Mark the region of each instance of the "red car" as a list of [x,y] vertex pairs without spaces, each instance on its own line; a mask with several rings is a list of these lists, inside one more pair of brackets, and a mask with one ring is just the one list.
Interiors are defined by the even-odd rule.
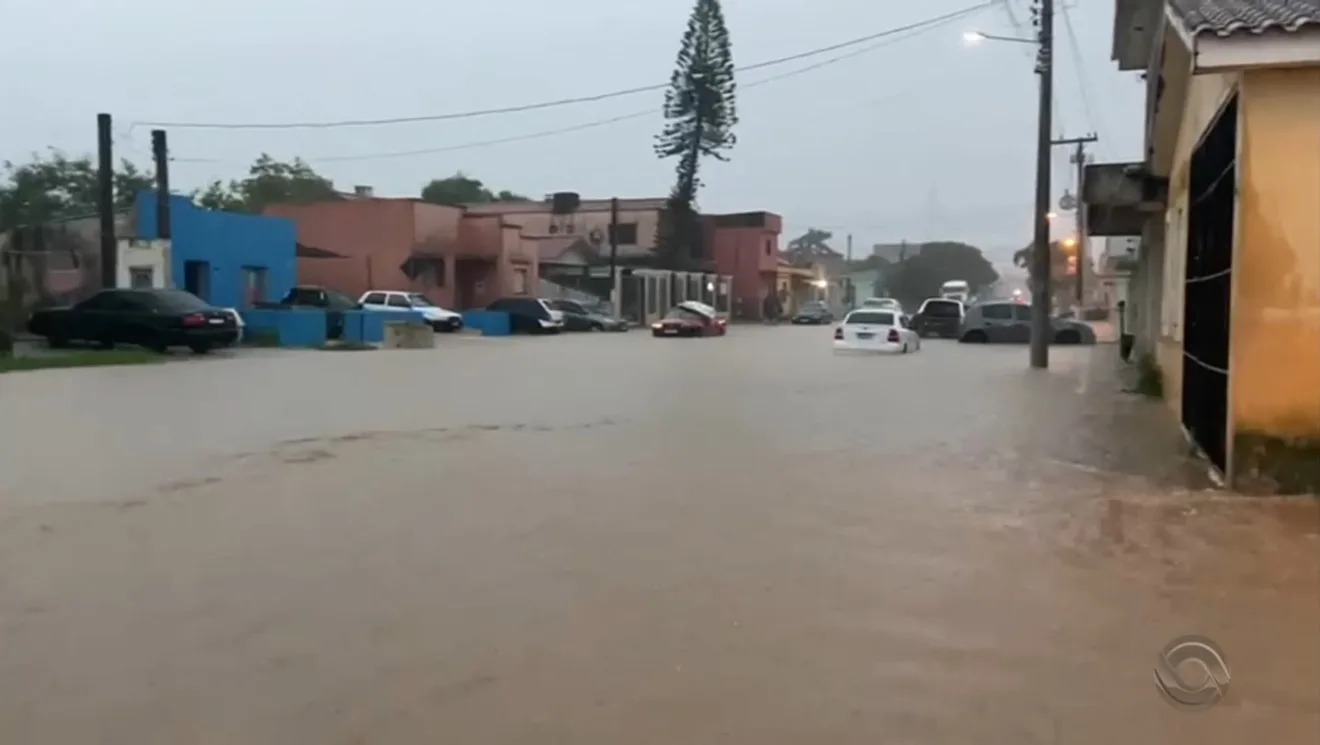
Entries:
[[675,306],[662,319],[651,326],[653,337],[682,336],[690,337],[703,336],[724,336],[727,332],[727,323],[713,307],[694,301],[684,301]]

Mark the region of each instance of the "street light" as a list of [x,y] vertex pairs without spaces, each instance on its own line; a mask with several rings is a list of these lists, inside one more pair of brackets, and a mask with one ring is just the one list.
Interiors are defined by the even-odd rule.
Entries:
[[1046,219],[1052,221],[1058,218],[1058,214],[1054,212],[1048,212],[1046,215]]
[[1037,134],[1033,248],[1031,260],[1032,291],[1030,367],[1041,369],[1048,368],[1049,342],[1052,335],[1050,318],[1051,282],[1050,221],[1050,156],[1053,143],[1051,134],[1053,100],[1054,0],[1041,0],[1038,11],[1038,36],[1034,38],[1000,36],[974,31],[963,34],[964,43],[971,45],[990,40],[1031,45],[1036,48],[1036,72],[1039,76],[1039,98],[1037,116]]
[[962,39],[967,46],[974,46],[986,41],[997,41],[1038,45],[1039,40],[1017,37],[995,35],[973,30],[973,31],[964,32]]

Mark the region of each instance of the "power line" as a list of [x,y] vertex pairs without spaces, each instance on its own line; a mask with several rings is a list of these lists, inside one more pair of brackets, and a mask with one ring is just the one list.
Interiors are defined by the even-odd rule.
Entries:
[[[592,95],[497,108],[421,116],[313,122],[266,123],[242,123],[134,121],[129,128],[142,126],[183,129],[317,129],[380,126],[461,119],[531,111],[577,104],[594,102],[668,88],[670,82],[635,87]],[[748,72],[793,62],[939,24],[959,19],[993,6],[1003,0],[989,0],[966,8],[906,25],[795,54],[737,68],[734,72]]]
[[1088,94],[1088,88],[1083,57],[1069,11],[1069,6],[1063,5],[1062,12],[1067,36],[1082,100],[1084,112],[1091,130],[1104,129],[1096,115],[1096,110],[1092,107],[1090,98]]
[[[364,161],[428,155],[465,150],[532,140],[591,129],[630,120],[656,115],[663,112],[663,108],[649,108],[617,116],[588,121],[568,126],[501,138],[469,142],[431,148],[335,156],[305,157],[304,161],[320,163]],[[909,31],[904,35],[887,37],[873,44],[805,66],[757,80],[740,86],[743,90],[783,80],[841,62],[911,38],[934,29],[948,25],[960,18],[960,16]],[[190,163],[222,163],[227,161],[204,159],[178,158],[175,162]],[[906,90],[900,94],[880,99],[888,101],[910,92]]]

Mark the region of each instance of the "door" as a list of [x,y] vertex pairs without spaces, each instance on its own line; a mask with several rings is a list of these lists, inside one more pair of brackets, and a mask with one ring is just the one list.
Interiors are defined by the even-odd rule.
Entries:
[[374,292],[364,295],[361,303],[364,310],[381,311],[387,309],[386,304],[386,294],[382,292]]
[[1011,341],[1019,343],[1029,343],[1031,335],[1031,307],[1024,304],[1012,304],[1011,306],[1014,320]]
[[386,299],[386,309],[395,312],[411,312],[413,309],[411,304],[404,295],[396,293],[390,293]]
[[993,342],[1004,342],[1013,341],[1017,335],[1016,322],[1012,307],[1006,303],[984,305],[979,309],[987,339]]
[[243,303],[248,306],[252,306],[267,300],[267,277],[268,271],[266,267],[245,266],[242,271],[243,275]]
[[208,302],[210,301],[210,266],[208,261],[184,261],[184,289],[194,295]]
[[157,334],[160,318],[151,305],[137,293],[126,293],[116,299],[114,306],[107,314],[108,335],[104,338],[115,343],[146,346],[154,341]]

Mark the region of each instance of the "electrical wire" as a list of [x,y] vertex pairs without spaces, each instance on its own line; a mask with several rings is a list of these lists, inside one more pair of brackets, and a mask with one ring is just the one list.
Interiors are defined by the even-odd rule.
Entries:
[[[463,119],[531,111],[599,101],[665,89],[671,84],[665,83],[641,86],[591,95],[496,108],[420,116],[311,122],[259,123],[235,123],[138,120],[130,124],[130,129],[147,126],[161,128],[190,129],[318,129],[379,126]],[[748,72],[798,61],[935,25],[946,23],[968,16],[997,4],[1004,0],[988,0],[960,10],[830,45],[737,68],[735,72]]]
[[[363,161],[430,155],[526,141],[587,130],[630,120],[653,116],[663,113],[663,108],[650,108],[616,116],[589,121],[573,125],[507,137],[469,142],[431,148],[335,156],[303,157],[306,162],[323,163]],[[863,55],[948,25],[962,17],[943,19],[938,23],[910,30],[904,35],[886,37],[875,43],[798,68],[740,85],[739,90],[754,88],[793,77]],[[178,158],[172,161],[187,163],[224,163],[218,160]],[[883,98],[887,101],[900,96]]]
[[[1087,79],[1083,57],[1069,11],[1069,6],[1063,5],[1062,12],[1067,36],[1084,111],[1090,130],[1095,131],[1104,129],[1103,123],[1097,116],[1097,110],[1092,106],[1088,91]],[[1101,144],[1098,149],[1102,149],[1106,146]],[[1102,138],[1101,143],[1106,142]]]

